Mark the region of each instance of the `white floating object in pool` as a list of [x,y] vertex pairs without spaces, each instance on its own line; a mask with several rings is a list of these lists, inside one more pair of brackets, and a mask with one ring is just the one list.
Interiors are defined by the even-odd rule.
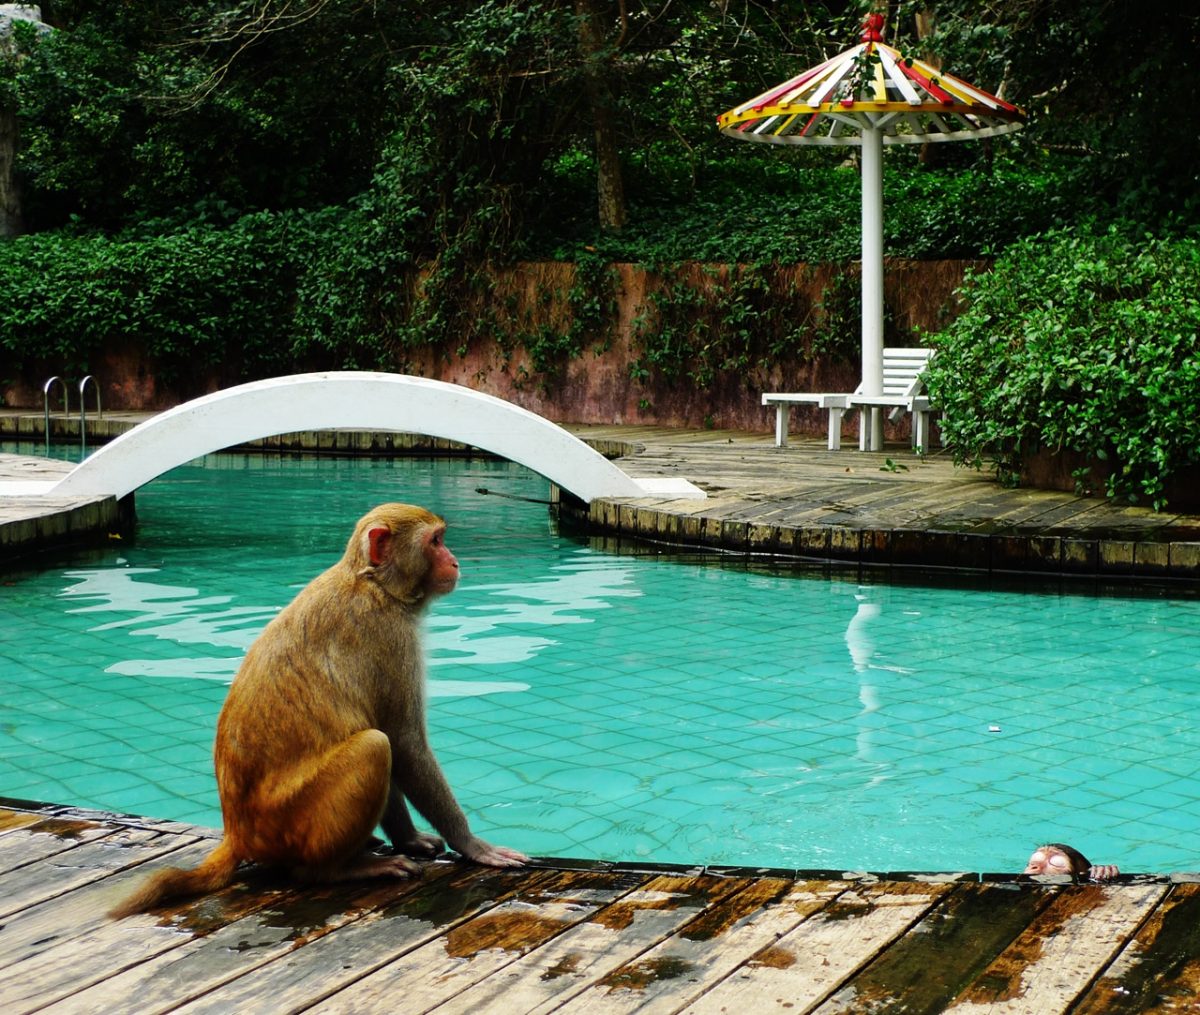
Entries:
[[990,725],[988,731],[992,733],[996,733],[1001,732],[1001,727],[997,725]]

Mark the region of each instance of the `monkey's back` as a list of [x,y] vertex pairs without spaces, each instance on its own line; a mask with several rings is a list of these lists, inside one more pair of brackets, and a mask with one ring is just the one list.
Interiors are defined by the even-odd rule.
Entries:
[[382,726],[396,707],[395,670],[399,659],[413,658],[418,649],[414,619],[402,605],[340,562],[312,581],[265,628],[250,647],[231,686],[218,720],[214,757],[219,791],[228,829],[229,815],[261,791],[264,778],[277,779],[300,759],[321,753],[360,731]]

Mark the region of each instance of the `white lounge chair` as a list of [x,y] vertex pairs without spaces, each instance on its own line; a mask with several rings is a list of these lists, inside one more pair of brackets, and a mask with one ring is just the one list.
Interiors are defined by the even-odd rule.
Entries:
[[922,375],[933,353],[931,349],[916,347],[888,347],[883,350],[884,383],[882,395],[870,396],[861,393],[861,383],[854,393],[763,393],[762,401],[763,406],[774,406],[776,410],[775,445],[780,448],[787,445],[790,411],[792,404],[809,404],[828,411],[828,450],[840,450],[842,416],[848,410],[858,409],[860,413],[860,449],[867,450],[873,415],[885,407],[894,409],[889,417],[894,422],[907,411],[913,414],[912,440],[914,447],[928,447],[930,404],[925,394]]

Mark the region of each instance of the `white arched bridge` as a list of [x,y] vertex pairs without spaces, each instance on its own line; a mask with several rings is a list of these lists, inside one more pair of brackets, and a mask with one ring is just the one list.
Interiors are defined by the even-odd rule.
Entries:
[[406,375],[372,372],[324,372],[274,378],[233,387],[190,401],[148,419],[95,452],[57,482],[8,483],[0,494],[122,497],[169,470],[201,456],[253,440],[290,432],[341,429],[417,433],[467,444],[524,465],[585,502],[600,498],[704,499],[704,493],[685,479],[633,478],[568,431],[538,415],[502,399],[458,385]]

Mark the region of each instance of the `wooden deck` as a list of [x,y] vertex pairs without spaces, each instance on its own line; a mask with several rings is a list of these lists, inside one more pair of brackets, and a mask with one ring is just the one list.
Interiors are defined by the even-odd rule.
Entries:
[[0,812],[0,1005],[6,1015],[28,1012],[157,1012],[498,1013],[554,1012],[823,1013],[1116,1013],[1200,1011],[1200,883],[1176,878],[1125,878],[1113,885],[1050,884],[1008,877],[835,875],[580,864],[550,861],[522,871],[496,871],[447,860],[430,864],[423,879],[298,890],[266,872],[249,868],[238,883],[217,895],[114,923],[103,912],[145,871],[165,862],[191,865],[214,844],[208,829],[6,801]]
[[572,426],[571,431],[598,447],[616,438],[635,449],[617,460],[619,465],[634,476],[685,476],[706,491],[708,500],[664,502],[596,500],[587,509],[588,529],[675,543],[859,565],[940,568],[984,573],[1086,576],[1092,578],[1200,581],[1200,516],[1168,510],[1162,512],[1059,491],[1001,487],[989,473],[956,467],[945,448],[920,457],[903,445],[880,452],[827,451],[821,442],[801,440],[779,449],[764,435],[728,432]]

